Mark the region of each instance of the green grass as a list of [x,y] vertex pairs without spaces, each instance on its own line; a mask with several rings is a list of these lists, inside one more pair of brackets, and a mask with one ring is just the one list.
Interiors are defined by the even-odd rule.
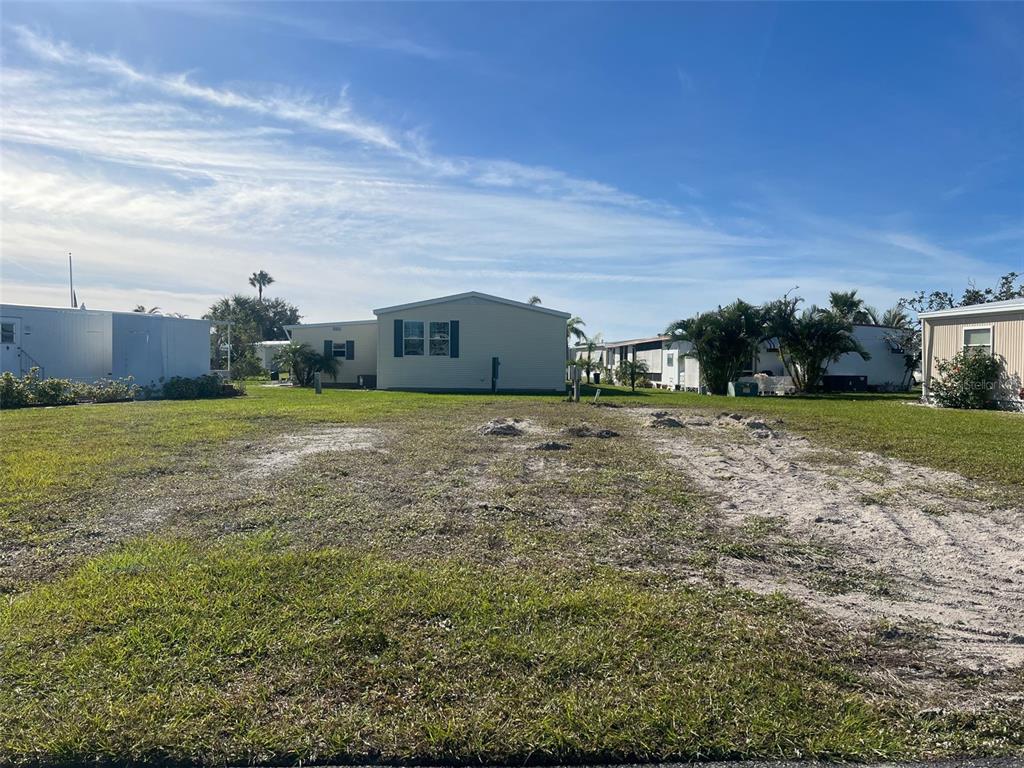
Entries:
[[558,573],[473,568],[443,559],[411,565],[341,550],[294,551],[264,536],[203,547],[179,541],[144,541],[101,557],[65,578],[16,598],[0,614],[0,762],[79,759],[200,761],[206,763],[285,760],[368,759],[445,761],[606,760],[759,757],[873,758],[904,754],[915,747],[903,716],[869,700],[870,685],[847,666],[853,649],[826,629],[814,628],[797,606],[783,599],[729,591],[663,588],[658,582],[601,571]]
[[[713,584],[720,557],[809,562],[835,592],[887,588],[875,575],[836,571],[829,552],[786,540],[777,519],[757,515],[735,530],[719,528],[707,499],[651,445],[643,428],[624,410],[567,404],[556,398],[295,390],[251,387],[246,397],[219,401],[121,404],[0,412],[0,551],[3,555],[0,592],[0,764],[155,761],[201,762],[402,760],[440,762],[607,761],[737,757],[865,759],[1024,752],[1024,718],[993,703],[974,711],[918,716],[927,703],[890,683],[885,643],[852,635],[789,600],[684,583],[694,566]],[[727,399],[665,392],[628,393],[603,387],[602,400],[664,408],[762,412],[813,438],[808,455],[843,472],[841,450],[867,449],[993,481],[995,488],[1024,489],[1024,419],[1010,414],[946,412],[910,407],[900,398]],[[249,453],[273,447],[275,437],[330,423],[379,428],[380,450],[311,455],[289,470],[257,481],[240,476]],[[540,436],[509,441],[478,435],[477,426],[496,416],[528,418],[552,435],[583,421],[623,433],[613,440],[573,440],[572,451],[550,453],[528,450]],[[155,502],[168,505],[141,540],[117,532]],[[900,656],[900,670],[921,662]]]
[[[734,398],[657,390],[642,390],[631,394],[628,389],[601,385],[601,401],[659,407],[697,408],[746,413],[758,413],[784,420],[785,426],[826,445],[845,450],[872,451],[926,466],[957,472],[971,478],[1024,488],[1024,415],[1009,412],[936,409],[910,405],[916,398],[908,395],[847,395],[839,396]],[[592,398],[594,388],[587,388],[584,393]]]

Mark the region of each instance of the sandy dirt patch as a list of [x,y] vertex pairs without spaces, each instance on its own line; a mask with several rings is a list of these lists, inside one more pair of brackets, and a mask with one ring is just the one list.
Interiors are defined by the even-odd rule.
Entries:
[[999,504],[991,489],[954,473],[929,469],[870,453],[823,450],[802,437],[787,433],[781,423],[730,413],[708,418],[674,415],[684,426],[678,429],[652,429],[650,412],[637,413],[655,444],[715,499],[725,526],[775,525],[778,535],[828,551],[837,572],[863,575],[846,589],[822,589],[818,584],[822,574],[793,559],[724,558],[727,577],[739,585],[761,592],[780,590],[813,605],[851,625],[908,621],[926,629],[934,642],[957,662],[979,670],[995,671],[1024,664],[1024,510]]
[[288,433],[276,436],[267,442],[253,445],[247,454],[242,474],[248,477],[267,477],[295,468],[304,458],[315,454],[376,449],[383,441],[383,434],[380,430],[362,427],[352,427],[332,425],[319,427],[298,433]]

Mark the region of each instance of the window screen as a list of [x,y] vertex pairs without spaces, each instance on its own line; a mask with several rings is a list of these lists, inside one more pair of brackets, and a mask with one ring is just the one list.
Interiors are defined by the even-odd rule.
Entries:
[[430,335],[429,340],[429,352],[431,356],[449,356],[450,346],[449,322],[445,321],[439,322],[429,322]]
[[970,348],[986,348],[991,351],[992,343],[992,332],[991,328],[969,328],[964,330],[964,346]]
[[15,343],[15,327],[14,323],[8,322],[0,323],[0,343],[9,344]]
[[424,323],[421,321],[404,321],[404,355],[409,356],[420,356],[424,355]]

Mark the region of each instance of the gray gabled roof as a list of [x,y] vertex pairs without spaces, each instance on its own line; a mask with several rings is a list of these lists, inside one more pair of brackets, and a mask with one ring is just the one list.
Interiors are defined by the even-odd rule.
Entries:
[[1024,311],[1024,298],[1015,298],[1007,300],[998,301],[919,313],[919,318],[925,318],[955,316],[966,316],[992,314],[1017,311]]
[[447,303],[469,298],[474,298],[561,317],[568,319],[571,314],[539,306],[474,291],[462,293],[372,310],[374,314],[378,315],[418,308],[430,305]]

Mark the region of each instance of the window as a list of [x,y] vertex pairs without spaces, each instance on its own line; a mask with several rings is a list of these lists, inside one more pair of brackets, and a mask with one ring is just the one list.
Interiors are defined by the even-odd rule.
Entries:
[[992,352],[992,327],[984,327],[982,328],[968,328],[964,330],[964,349],[971,349],[980,348],[988,353]]
[[404,321],[404,347],[403,351],[405,356],[420,356],[424,355],[424,323],[421,321]]
[[7,344],[12,344],[16,343],[15,332],[15,323],[5,321],[0,324],[0,343]]
[[674,355],[671,353],[669,353],[666,358],[666,364],[668,368],[674,367],[675,362],[674,361]]
[[346,358],[346,346],[345,342],[333,342],[332,351],[334,358]]
[[429,329],[430,333],[429,342],[429,354],[432,356],[449,356],[450,348],[450,343],[449,322],[445,321],[439,322],[429,322]]

